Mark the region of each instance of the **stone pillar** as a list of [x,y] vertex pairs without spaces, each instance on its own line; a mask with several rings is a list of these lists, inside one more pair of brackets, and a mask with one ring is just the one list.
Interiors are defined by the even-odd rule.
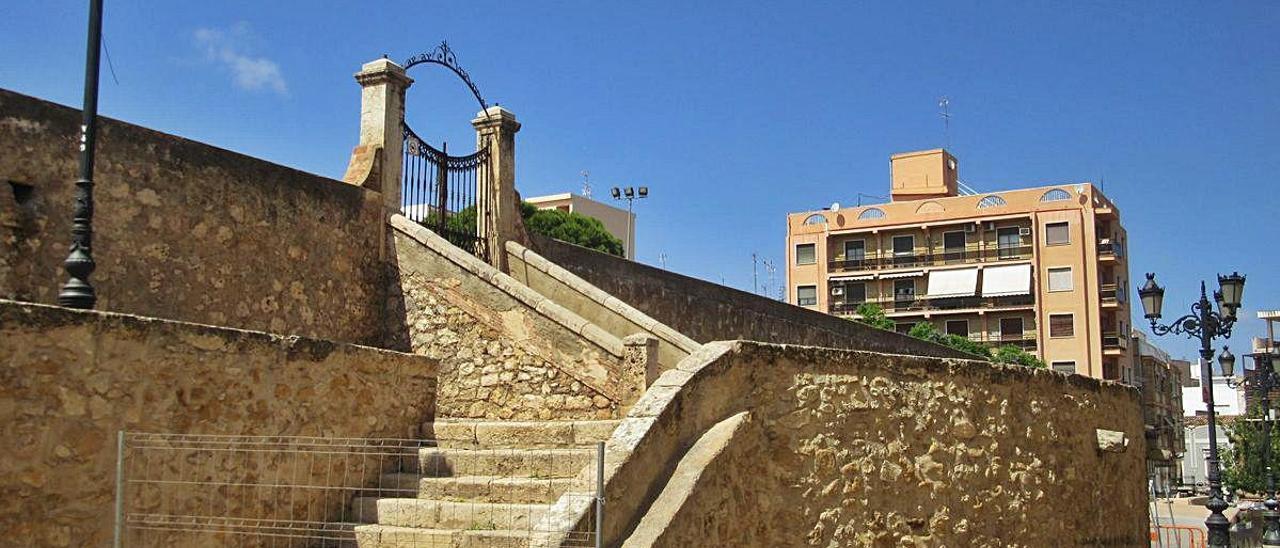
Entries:
[[659,340],[655,337],[647,333],[639,333],[628,336],[623,339],[623,373],[624,377],[619,384],[623,395],[620,399],[621,406],[628,410],[660,375],[662,371],[658,360]]
[[401,208],[401,183],[405,92],[414,81],[406,75],[405,69],[385,58],[365,63],[354,78],[362,87],[362,97],[359,144],[354,149],[344,178],[345,182],[378,191],[382,194],[386,209],[398,212]]
[[489,263],[504,272],[507,272],[505,245],[507,241],[523,242],[519,197],[515,188],[515,135],[522,126],[512,113],[497,105],[477,114],[472,123],[477,133],[477,150],[489,147],[489,175],[479,180],[477,212],[478,235],[487,245]]

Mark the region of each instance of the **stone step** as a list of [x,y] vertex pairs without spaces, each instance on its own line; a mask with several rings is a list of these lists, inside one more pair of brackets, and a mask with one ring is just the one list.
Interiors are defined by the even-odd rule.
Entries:
[[575,477],[588,465],[594,463],[597,452],[591,448],[561,449],[466,449],[424,448],[419,451],[418,473],[427,477],[493,476],[550,479]]
[[552,503],[571,486],[573,480],[566,478],[541,478],[490,476],[426,477],[419,474],[396,473],[383,475],[380,487],[399,494],[393,496],[408,497],[410,492],[416,493],[418,498],[504,503]]
[[353,500],[353,515],[363,516],[365,520],[379,525],[440,530],[526,530],[530,530],[551,508],[550,504],[487,503],[408,498],[385,498],[359,497]]
[[528,531],[508,530],[456,530],[415,528],[370,524],[355,527],[356,547],[361,548],[527,548],[535,534]]
[[439,447],[450,448],[560,448],[580,446],[590,446],[608,439],[620,421],[614,420],[580,421],[491,421],[438,419],[423,425],[423,432],[426,437],[436,440]]

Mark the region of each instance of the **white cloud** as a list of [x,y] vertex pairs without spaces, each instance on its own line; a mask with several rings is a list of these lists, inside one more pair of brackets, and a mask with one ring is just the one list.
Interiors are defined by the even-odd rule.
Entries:
[[288,90],[285,80],[277,63],[265,57],[256,57],[249,54],[248,44],[252,37],[247,23],[241,22],[228,29],[201,28],[194,31],[194,39],[197,46],[203,49],[208,60],[222,65],[230,71],[235,86],[249,91],[268,90],[287,96]]

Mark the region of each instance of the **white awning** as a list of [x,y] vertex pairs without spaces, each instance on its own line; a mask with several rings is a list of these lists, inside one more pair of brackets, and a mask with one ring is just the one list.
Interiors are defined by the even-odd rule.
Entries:
[[874,275],[869,274],[865,275],[856,275],[834,276],[830,277],[828,281],[860,281],[873,279]]
[[991,297],[1019,295],[1030,294],[1031,268],[1030,264],[986,267],[983,271],[982,296]]
[[905,272],[898,272],[883,274],[879,275],[881,279],[893,279],[915,277],[921,276],[925,273],[922,271],[909,271]]
[[968,268],[952,270],[935,270],[929,273],[927,297],[932,298],[963,297],[976,295],[977,285],[978,268]]

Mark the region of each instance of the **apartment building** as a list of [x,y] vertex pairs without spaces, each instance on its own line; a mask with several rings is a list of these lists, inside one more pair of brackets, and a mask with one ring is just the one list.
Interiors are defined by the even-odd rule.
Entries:
[[1183,478],[1182,459],[1186,445],[1182,403],[1183,369],[1184,362],[1173,360],[1168,353],[1153,344],[1141,331],[1133,330],[1131,346],[1138,384],[1142,400],[1147,453],[1148,473],[1159,493],[1167,493]]
[[877,303],[903,332],[919,321],[933,322],[939,330],[995,346],[1014,344],[1040,357],[1055,370],[1133,383],[1134,376],[1130,351],[1129,275],[1125,255],[1126,236],[1118,208],[1091,183],[1069,184],[968,195],[960,192],[957,159],[942,149],[891,155],[891,202],[788,214],[787,257],[788,300],[793,304],[853,319],[860,303]]

